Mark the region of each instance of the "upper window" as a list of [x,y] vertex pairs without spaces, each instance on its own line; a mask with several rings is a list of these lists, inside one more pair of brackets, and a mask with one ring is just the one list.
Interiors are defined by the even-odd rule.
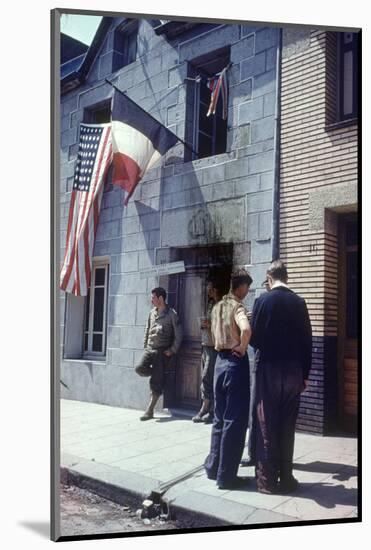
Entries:
[[105,356],[106,342],[106,316],[107,304],[108,282],[108,264],[103,262],[95,262],[93,265],[90,287],[86,298],[85,307],[84,330],[84,356],[94,355],[101,356]]
[[[207,116],[211,100],[212,88],[212,79],[219,76],[221,72],[229,63],[230,58],[229,51],[224,50],[209,56],[201,62],[189,64],[188,85],[187,117],[188,123],[186,129],[186,141],[192,145],[193,150],[197,153],[197,158],[194,153],[192,157],[187,149],[185,150],[186,160],[208,157],[226,152],[227,140],[227,118],[223,116],[223,108],[228,112],[228,105],[224,105],[225,100],[227,103],[228,92],[226,96],[220,91],[216,106],[215,114],[211,114]],[[223,84],[228,84],[226,79]]]
[[107,100],[95,105],[91,107],[86,108],[84,112],[84,122],[90,124],[100,124],[107,123],[111,121],[111,101]]
[[116,28],[114,32],[114,48],[112,64],[112,72],[113,72],[135,61],[136,60],[137,50],[138,20],[128,20]]
[[358,113],[358,33],[341,32],[338,36],[339,71],[338,76],[339,80],[338,85],[338,110],[339,120],[344,120],[356,118]]

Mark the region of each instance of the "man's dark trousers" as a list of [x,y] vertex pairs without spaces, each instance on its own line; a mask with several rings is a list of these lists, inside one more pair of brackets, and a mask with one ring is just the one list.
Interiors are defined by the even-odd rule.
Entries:
[[168,348],[159,348],[155,349],[147,348],[144,351],[138,364],[135,368],[135,372],[141,376],[146,377],[150,377],[150,389],[154,394],[159,395],[163,393],[165,381],[165,370],[170,361],[170,357],[167,357],[163,352]]
[[279,477],[282,484],[289,483],[292,478],[293,452],[294,448],[295,426],[299,408],[300,394],[303,389],[303,370],[300,362],[287,360],[269,361],[261,358],[257,367],[256,380],[256,413],[257,417],[256,436],[256,476],[259,489],[268,490],[275,490]]
[[212,428],[210,452],[205,461],[205,468],[208,478],[216,480],[218,486],[228,485],[235,480],[243,451],[248,423],[249,415],[250,387],[249,359],[247,354],[240,359],[229,351],[220,351],[217,357],[215,366],[214,383],[214,420]]

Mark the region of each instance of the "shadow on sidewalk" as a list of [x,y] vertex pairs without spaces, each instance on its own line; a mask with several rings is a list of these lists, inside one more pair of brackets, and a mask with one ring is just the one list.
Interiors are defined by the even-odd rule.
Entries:
[[[357,499],[358,491],[354,488],[347,488],[343,485],[333,485],[327,482],[300,482],[298,490],[287,494],[287,498],[307,499],[316,503],[323,508],[332,509],[339,505],[357,506]],[[238,490],[247,493],[257,493],[256,481],[253,479],[251,484]],[[301,465],[294,465],[294,469],[298,469],[312,471],[317,471],[311,469],[311,465],[299,464]],[[356,474],[356,470],[353,466],[349,468],[354,468],[354,473],[349,473],[342,481]],[[321,463],[334,467],[340,465],[328,463]],[[326,470],[321,469],[320,472],[326,472]],[[337,479],[334,475],[334,479]]]
[[320,461],[317,461],[303,464],[299,463],[294,463],[293,466],[294,470],[303,471],[333,474],[334,479],[340,481],[344,481],[348,480],[352,477],[357,475],[357,467],[350,465],[337,463],[333,463]]
[[326,482],[320,483],[306,483],[304,482],[300,484],[299,490],[291,495],[294,497],[303,498],[311,500],[315,502],[321,507],[329,509],[334,508],[339,505],[357,506],[357,499],[358,491],[354,488],[347,488],[343,485],[332,485]]

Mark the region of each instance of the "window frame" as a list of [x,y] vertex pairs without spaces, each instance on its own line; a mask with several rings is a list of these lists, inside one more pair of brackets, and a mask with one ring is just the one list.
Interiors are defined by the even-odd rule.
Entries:
[[[217,112],[212,117],[212,133],[210,137],[200,129],[201,85],[207,86],[205,79],[215,76],[221,69],[208,73],[204,67],[208,65],[217,63],[219,59],[225,61],[220,64],[224,66],[230,63],[230,49],[224,49],[221,51],[215,51],[207,55],[207,59],[200,61],[193,60],[189,65],[189,78],[194,84],[193,95],[194,99],[193,104],[192,129],[189,133],[192,140],[192,148],[197,154],[192,153],[191,160],[207,158],[220,154],[227,153],[228,135],[228,105],[227,108],[227,119],[224,121],[220,113],[222,108],[221,100],[219,96],[217,107]],[[216,152],[217,146],[217,122],[219,118],[225,125],[225,146],[224,150],[220,152]],[[211,138],[211,150],[210,154],[200,156],[199,145],[200,134],[204,134]],[[198,75],[202,76],[203,81],[196,78]],[[228,99],[229,97],[229,89],[228,91]]]
[[[106,358],[107,328],[108,291],[109,279],[109,260],[103,257],[101,258],[93,258],[91,278],[88,295],[86,297],[84,307],[82,338],[82,358],[87,359]],[[103,304],[103,312],[102,331],[94,331],[94,304],[95,292],[92,292],[92,289],[104,287]],[[95,274],[97,269],[101,269],[105,268],[105,285],[95,285]],[[94,334],[102,334],[102,351],[93,351],[93,338]],[[89,300],[89,311],[88,330],[86,330],[86,316],[88,304],[88,298]],[[85,339],[87,333],[88,335],[88,350],[85,349]]]
[[[112,114],[112,99],[107,99],[109,100],[104,100],[100,102],[85,108],[83,118],[83,123],[90,124],[106,124],[111,122]],[[97,115],[102,112],[107,111],[110,113],[109,120],[104,122],[100,121],[97,121]]]
[[[117,54],[122,57],[122,61],[118,62],[118,57],[114,55],[112,61],[112,72],[115,72],[127,66],[136,61],[138,52],[138,36],[139,24],[138,20],[127,20],[115,28],[114,33],[114,54]],[[130,52],[129,42],[134,39],[135,41],[135,52],[133,58],[129,58],[129,50]]]
[[[353,120],[358,118],[358,33],[352,33],[340,32],[338,35],[337,51],[338,49],[338,77],[337,82],[338,96],[337,115],[338,122]],[[345,95],[344,84],[344,62],[345,54],[350,51],[352,52],[352,112],[347,114],[344,113],[344,99]],[[352,34],[354,39],[347,45],[344,40],[346,34]]]

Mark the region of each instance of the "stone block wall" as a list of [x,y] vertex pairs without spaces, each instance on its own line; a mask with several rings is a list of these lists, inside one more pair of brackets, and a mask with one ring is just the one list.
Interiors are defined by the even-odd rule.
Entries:
[[[230,56],[227,153],[184,163],[184,147],[181,143],[169,151],[162,163],[148,172],[138,186],[127,207],[123,208],[123,192],[111,185],[109,177],[103,198],[94,252],[94,256],[109,256],[110,272],[107,323],[107,353],[105,362],[62,360],[63,393],[66,397],[124,406],[143,407],[148,395],[147,382],[135,375],[133,368],[141,352],[144,326],[150,307],[150,291],[157,282],[155,278],[139,279],[139,272],[155,263],[156,248],[192,246],[233,242],[238,250],[238,262],[247,265],[255,282],[246,302],[251,308],[255,294],[255,289],[259,289],[272,255],[271,247],[276,84],[276,53],[278,41],[278,29],[237,25],[199,25],[171,39],[156,34],[148,20],[139,21],[137,60],[112,74],[112,65],[115,29],[122,19],[116,18],[110,29],[84,84],[62,96],[61,174],[60,183],[61,255],[63,259],[71,185],[78,145],[78,125],[84,118],[85,110],[110,99],[113,90],[103,79],[110,78],[136,102],[183,139],[186,125],[187,88],[185,78],[193,58],[226,47],[230,47]],[[191,226],[199,216],[208,221],[204,234],[195,234]],[[62,313],[65,306],[65,298],[61,292]]]

